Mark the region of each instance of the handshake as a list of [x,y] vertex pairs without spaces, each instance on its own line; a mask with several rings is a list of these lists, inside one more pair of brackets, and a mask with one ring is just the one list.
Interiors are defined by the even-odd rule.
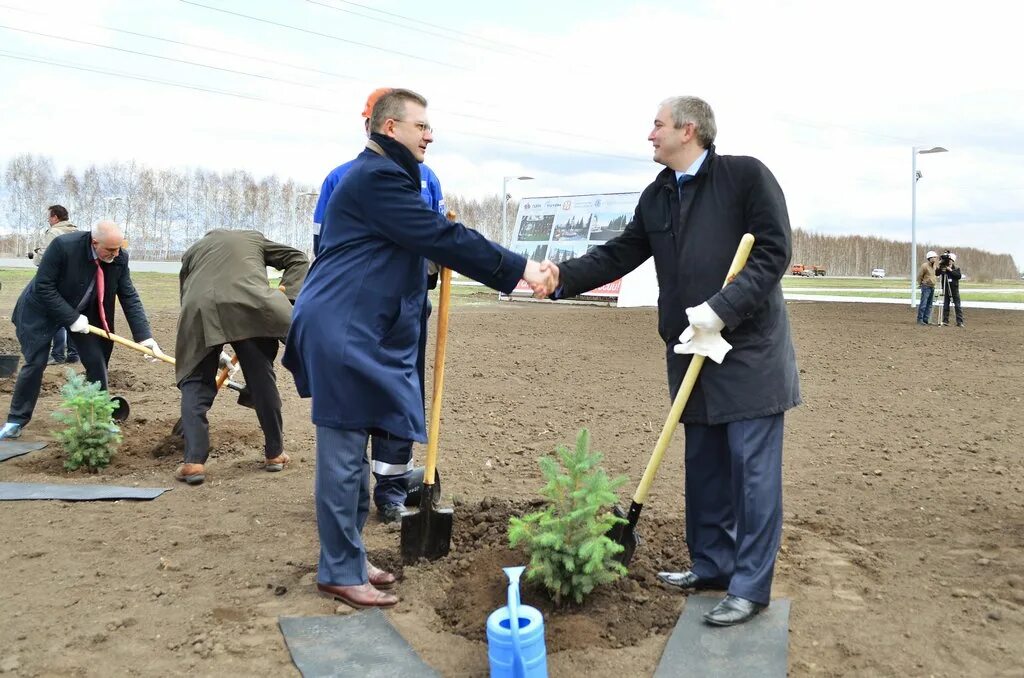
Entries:
[[534,297],[540,299],[550,297],[559,286],[559,270],[556,264],[546,259],[540,263],[528,259],[522,278],[531,288]]

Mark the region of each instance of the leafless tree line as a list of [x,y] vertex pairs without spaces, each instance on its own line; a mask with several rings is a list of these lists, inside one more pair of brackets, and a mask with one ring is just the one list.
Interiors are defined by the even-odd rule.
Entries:
[[315,189],[273,176],[257,179],[241,169],[224,173],[201,170],[156,170],[131,162],[89,166],[79,174],[70,169],[58,174],[51,159],[25,153],[8,161],[0,187],[0,226],[5,234],[0,243],[0,250],[18,257],[33,249],[46,225],[46,207],[60,203],[68,209],[71,222],[84,229],[106,217],[123,225],[133,258],[156,260],[177,260],[188,246],[211,228],[258,229],[270,238],[306,250],[311,249],[310,221],[316,201]]
[[[867,276],[875,268],[884,268],[888,276],[905,276],[909,274],[910,263],[910,243],[876,237],[860,236],[828,235],[793,229],[793,264],[824,266],[828,275],[847,276]],[[993,253],[970,247],[958,247],[953,243],[931,244],[918,244],[917,260],[919,265],[925,261],[924,256],[929,249],[941,253],[948,249],[956,253],[958,265],[972,281],[989,281],[997,279],[1016,279],[1020,274],[1011,255]]]
[[[50,158],[25,153],[10,160],[4,170],[0,190],[0,253],[20,257],[35,247],[46,224],[45,207],[62,203],[70,212],[72,222],[84,228],[105,217],[123,224],[133,258],[176,261],[191,243],[213,228],[257,229],[272,239],[308,251],[312,246],[311,225],[318,189],[274,176],[257,178],[242,169],[221,173],[201,169],[155,170],[132,162],[88,166],[81,174],[67,168],[60,174]],[[868,275],[873,268],[885,268],[889,276],[909,271],[909,243],[873,237],[826,235],[795,229],[793,263],[824,266],[830,275]],[[514,231],[518,202],[509,200],[504,231],[501,196],[494,195],[475,200],[450,193],[446,202],[459,221],[508,246]],[[963,270],[976,280],[1015,278],[1020,274],[1011,256],[947,244],[920,244],[917,260],[921,261],[927,249],[953,248]]]

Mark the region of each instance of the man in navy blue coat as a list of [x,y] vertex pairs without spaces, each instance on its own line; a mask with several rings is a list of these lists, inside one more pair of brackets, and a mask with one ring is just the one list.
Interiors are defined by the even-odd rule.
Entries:
[[446,219],[429,208],[420,197],[419,164],[433,138],[426,111],[427,100],[410,90],[396,89],[377,100],[370,118],[371,138],[329,200],[321,234],[320,249],[297,300],[282,362],[293,373],[299,395],[312,398],[312,419],[317,428],[316,511],[321,546],[317,581],[320,592],[356,607],[391,607],[398,602],[397,596],[378,589],[394,586],[395,576],[369,565],[360,535],[369,511],[369,478],[366,448],[370,434],[426,442],[423,390],[416,364],[427,281],[427,259],[509,294],[522,277],[538,292],[550,284],[540,265],[491,242],[472,229]]
[[[413,444],[411,440],[396,439],[382,435],[371,435],[371,442],[373,475],[376,481],[373,491],[373,500],[383,522],[397,522],[401,519],[408,493],[408,483],[413,467]],[[329,173],[323,182],[314,214],[314,256],[318,253],[320,246],[320,233],[329,200],[334,190],[355,162],[353,159],[337,167]],[[446,214],[445,202],[439,180],[425,163],[419,163],[421,195],[425,203],[442,215]],[[417,365],[422,383],[425,366],[425,356],[427,340],[427,324],[430,313],[429,299],[424,307]],[[370,136],[370,116],[377,100],[394,88],[377,88],[369,95],[362,113],[366,135]],[[429,288],[434,289],[437,281],[437,271],[436,266],[427,269],[430,276]]]
[[11,402],[7,422],[0,431],[0,438],[16,438],[31,418],[38,398],[51,340],[58,328],[63,327],[78,334],[74,340],[89,381],[98,381],[102,389],[107,389],[107,367],[113,344],[109,340],[88,333],[89,324],[114,331],[114,298],[118,298],[135,340],[158,353],[159,347],[154,339],[141,301],[130,277],[127,252],[122,250],[123,234],[119,226],[111,221],[101,221],[89,232],[73,232],[57,237],[46,249],[36,274],[20,295],[12,315],[25,363],[19,372]]
[[[684,589],[724,588],[729,594],[704,617],[712,625],[727,626],[748,621],[768,605],[776,557],[782,532],[782,453],[784,412],[800,403],[798,373],[781,284],[791,258],[791,233],[785,199],[778,183],[765,165],[753,157],[720,155],[715,152],[716,122],[710,105],[697,97],[674,97],[662,102],[649,137],[654,149],[654,160],[666,167],[642,193],[633,219],[621,235],[580,257],[558,264],[542,263],[557,279],[554,298],[571,297],[621,277],[653,255],[659,288],[659,332],[665,343],[670,391],[674,398],[694,352],[708,357],[681,417],[685,430],[685,497],[686,539],[693,565],[690,571],[658,573],[661,580]],[[726,288],[721,286],[743,234],[752,232],[756,241],[746,266]]]

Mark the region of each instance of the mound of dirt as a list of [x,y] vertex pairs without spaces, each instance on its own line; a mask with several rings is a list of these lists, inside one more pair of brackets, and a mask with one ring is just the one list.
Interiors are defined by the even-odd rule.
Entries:
[[[595,590],[579,605],[569,602],[556,607],[541,584],[523,579],[520,590],[523,602],[540,610],[545,619],[548,652],[596,647],[630,648],[651,635],[668,632],[676,622],[684,600],[681,592],[661,585],[653,574],[677,561],[681,568],[683,524],[681,520],[651,520],[642,530],[648,537],[637,551],[627,576]],[[434,564],[445,583],[444,602],[435,608],[449,631],[475,641],[486,642],[486,617],[494,610],[506,604],[507,582],[502,567],[527,564],[529,557],[522,551],[508,547],[507,530],[509,518],[538,510],[539,502],[486,501],[456,509],[457,523],[453,531],[454,556]]]

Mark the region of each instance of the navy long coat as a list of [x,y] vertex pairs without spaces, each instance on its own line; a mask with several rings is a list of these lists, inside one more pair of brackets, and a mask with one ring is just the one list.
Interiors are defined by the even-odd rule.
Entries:
[[[713,425],[777,414],[800,404],[798,373],[781,284],[791,257],[791,230],[784,196],[779,184],[765,165],[753,157],[716,155],[713,144],[694,179],[684,186],[682,204],[678,196],[674,170],[666,167],[642,193],[633,219],[621,235],[581,257],[559,264],[562,296],[573,296],[617,279],[653,255],[659,284],[659,332],[666,345],[668,381],[673,398],[692,357],[672,351],[688,322],[684,309],[707,301],[727,326],[721,335],[734,346],[721,365],[707,360],[682,416],[683,422]],[[723,290],[722,284],[740,240],[749,231],[756,241],[745,269]]]
[[[41,346],[50,342],[57,329],[72,325],[82,313],[86,315],[92,325],[101,327],[95,288],[90,293],[91,299],[81,311],[76,310],[96,275],[95,257],[92,248],[92,234],[88,230],[62,235],[53,240],[46,249],[36,274],[20,295],[12,315],[18,339],[26,356],[30,355]],[[104,311],[110,330],[115,331],[115,296],[119,301],[135,340],[140,341],[151,338],[152,334],[141,300],[132,282],[128,266],[129,258],[128,252],[122,249],[111,263],[100,263],[104,274]]]
[[342,429],[366,429],[420,442],[426,441],[422,385],[416,365],[426,293],[426,258],[503,292],[511,293],[523,273],[527,259],[494,243],[462,224],[450,222],[423,203],[418,181],[371,140],[329,199],[321,235],[320,249],[296,302],[282,362],[294,375],[299,395],[312,398],[312,421],[318,425]]

